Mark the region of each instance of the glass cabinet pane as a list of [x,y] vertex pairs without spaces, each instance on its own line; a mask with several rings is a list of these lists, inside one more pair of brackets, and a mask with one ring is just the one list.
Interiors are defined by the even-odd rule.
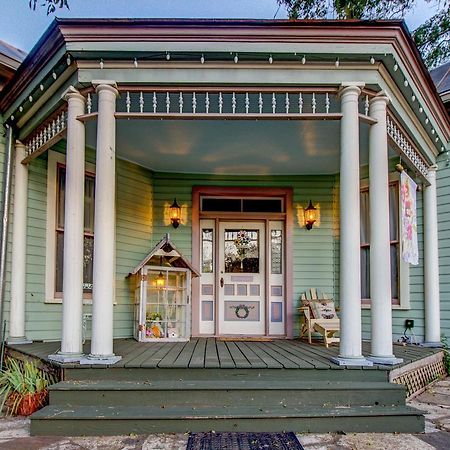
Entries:
[[147,275],[147,285],[145,305],[145,339],[173,339],[186,337],[187,296],[187,273],[183,271],[168,270],[148,270]]

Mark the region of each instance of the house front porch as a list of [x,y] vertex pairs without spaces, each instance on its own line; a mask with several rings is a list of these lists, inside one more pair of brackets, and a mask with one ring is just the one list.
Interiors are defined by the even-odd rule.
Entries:
[[[415,379],[422,378],[425,384],[443,374],[442,354],[441,350],[412,346],[394,345],[394,354],[404,362],[396,366],[348,367],[336,365],[329,360],[339,354],[337,345],[326,348],[320,343],[307,344],[297,340],[235,340],[208,338],[192,338],[189,342],[141,343],[131,339],[114,339],[114,352],[123,358],[113,366],[59,364],[49,360],[47,356],[60,348],[61,342],[37,342],[26,345],[8,345],[8,353],[17,358],[32,358],[61,370],[61,381],[50,389],[50,405],[32,416],[31,432],[35,435],[86,435],[223,430],[241,431],[294,430],[300,432],[362,431],[421,432],[424,425],[422,413],[405,406],[405,398],[413,387],[406,375],[415,372]],[[363,342],[363,354],[370,353],[370,342]],[[400,376],[408,389],[395,381]],[[86,351],[91,342],[85,342]]]

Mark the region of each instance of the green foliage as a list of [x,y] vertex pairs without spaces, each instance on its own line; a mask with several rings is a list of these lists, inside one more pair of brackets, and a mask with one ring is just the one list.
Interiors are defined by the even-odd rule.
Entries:
[[7,414],[16,415],[21,402],[30,394],[37,394],[47,389],[47,387],[57,381],[55,376],[37,368],[33,362],[27,361],[23,363],[9,357],[6,361],[4,370],[0,371],[0,399],[1,401],[0,412],[7,403]]
[[[49,15],[55,12],[57,7],[70,9],[69,7],[68,0],[40,0],[43,2],[38,6],[42,6],[47,8],[47,15]],[[35,11],[39,0],[29,0],[29,8]]]
[[442,347],[443,345],[444,357],[444,366],[448,374],[450,374],[450,351],[447,339],[445,335],[442,335],[441,339]]
[[[322,19],[327,18],[350,19],[400,19],[417,5],[417,0],[277,0],[278,4],[285,6],[291,19]],[[434,16],[413,32],[413,38],[419,50],[426,65],[430,68],[436,67],[450,58],[450,0],[425,0],[438,6],[442,9]]]
[[413,7],[417,0],[315,0],[277,0],[279,4],[285,5],[288,12],[289,17],[293,19],[322,19],[327,18],[350,19],[370,19],[381,18],[388,19],[396,17],[403,17],[405,13]]
[[442,3],[443,9],[427,21],[413,32],[413,37],[416,44],[423,57],[425,63],[428,67],[433,68],[445,62],[450,59],[450,0],[446,0]]

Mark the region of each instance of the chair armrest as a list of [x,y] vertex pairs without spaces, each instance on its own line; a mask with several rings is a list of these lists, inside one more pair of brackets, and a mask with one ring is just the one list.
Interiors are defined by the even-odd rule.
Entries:
[[307,306],[303,306],[298,308],[299,313],[304,315],[307,320],[310,320],[310,308]]

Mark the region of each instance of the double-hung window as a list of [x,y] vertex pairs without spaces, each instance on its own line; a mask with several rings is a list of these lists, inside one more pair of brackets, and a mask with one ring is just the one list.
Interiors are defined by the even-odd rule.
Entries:
[[[399,237],[400,233],[399,212],[399,185],[397,181],[389,183],[389,219],[390,241],[391,292],[393,305],[400,305],[400,275],[401,271],[400,248],[400,242]],[[361,253],[361,298],[363,304],[370,304],[370,225],[371,227],[369,208],[369,192],[368,187],[362,187],[360,194],[360,208],[361,216],[360,231]],[[377,226],[378,221],[376,216],[372,222],[372,226]]]
[[[60,303],[63,295],[64,235],[65,223],[65,183],[66,179],[65,154],[49,150],[47,188],[47,221],[46,244],[46,302],[53,303]],[[84,298],[90,301],[92,292],[93,276],[94,217],[95,169],[94,164],[86,163],[86,168],[84,188],[84,239],[83,278],[83,288]]]

